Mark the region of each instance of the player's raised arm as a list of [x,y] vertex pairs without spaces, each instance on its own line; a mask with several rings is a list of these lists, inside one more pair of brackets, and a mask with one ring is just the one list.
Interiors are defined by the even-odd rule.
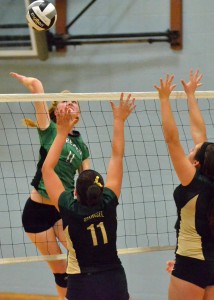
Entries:
[[196,89],[203,85],[202,84],[201,82],[200,82],[202,78],[202,74],[199,74],[199,70],[198,70],[194,73],[193,74],[193,70],[190,70],[189,78],[189,82],[187,82],[183,80],[181,80],[181,82],[184,88],[184,90],[187,96],[189,112],[190,122],[190,131],[195,145],[207,141],[206,127],[205,124],[203,117],[198,105],[197,101],[195,97],[195,93]]
[[194,176],[195,172],[195,168],[192,164],[188,159],[180,142],[179,133],[174,117],[171,107],[170,99],[170,95],[172,91],[176,86],[176,85],[172,83],[175,75],[170,76],[167,74],[164,80],[161,77],[159,86],[155,85],[154,87],[158,90],[159,94],[160,102],[161,114],[162,124],[165,141],[167,145],[174,168],[179,179],[182,184],[185,185],[189,184]]
[[[200,84],[201,75],[197,72],[194,74],[190,71],[190,83],[182,82],[188,97],[190,113],[191,133],[196,144],[187,157],[179,139],[179,134],[172,111],[169,98],[171,92],[175,86],[172,82],[174,76],[167,75],[165,80],[160,79],[160,85],[155,87],[158,91],[161,104],[161,114],[164,136],[175,171],[179,179],[180,183],[173,192],[173,196],[176,206],[177,213],[176,232],[175,263],[172,261],[167,262],[167,271],[171,273],[168,294],[168,300],[191,299],[212,299],[214,295],[213,290],[214,285],[210,281],[208,274],[213,274],[213,269],[210,253],[214,253],[213,239],[214,225],[214,207],[213,203],[214,195],[214,143],[205,141],[206,133],[206,129],[194,96],[195,90]],[[191,268],[194,272],[188,272]],[[203,271],[206,276],[202,276]]]
[[[21,83],[32,93],[44,93],[44,89],[42,84],[40,80],[36,78],[32,77],[28,77],[14,72],[10,72],[11,77],[15,78],[16,79]],[[50,122],[49,110],[46,102],[44,101],[40,102],[35,100],[34,104],[36,112],[37,126],[42,130],[46,129],[49,126]]]
[[58,210],[58,201],[61,194],[65,189],[61,180],[57,174],[54,170],[57,164],[64,145],[68,134],[79,120],[71,111],[66,105],[64,108],[56,111],[57,123],[57,134],[51,147],[46,158],[42,168],[42,173],[47,192],[52,201]]
[[125,140],[124,135],[124,123],[136,106],[134,103],[135,99],[131,97],[130,93],[124,101],[124,95],[122,92],[120,99],[119,105],[117,107],[115,103],[111,102],[111,105],[113,113],[114,121],[113,128],[112,151],[111,158],[108,166],[106,182],[106,187],[108,187],[119,197],[121,190],[122,181],[123,173],[123,160]]

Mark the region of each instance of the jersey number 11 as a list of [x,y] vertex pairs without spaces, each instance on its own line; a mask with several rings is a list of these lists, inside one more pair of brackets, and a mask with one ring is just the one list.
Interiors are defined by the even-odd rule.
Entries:
[[101,222],[95,226],[96,225],[92,224],[88,227],[87,226],[87,230],[90,230],[93,243],[93,246],[98,246],[98,244],[96,230],[100,229],[102,234],[103,239],[103,243],[106,244],[108,243],[108,240],[106,232],[104,225],[104,224],[105,223]]

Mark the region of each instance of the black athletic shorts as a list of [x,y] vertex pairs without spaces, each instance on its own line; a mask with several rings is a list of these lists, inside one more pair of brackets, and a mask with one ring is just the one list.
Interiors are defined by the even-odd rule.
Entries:
[[38,203],[34,201],[29,198],[26,203],[23,211],[22,218],[22,222],[25,232],[32,233],[39,233],[45,231],[54,226],[54,225],[57,221],[61,219],[61,217],[58,211],[55,207],[56,206],[46,204]]
[[214,285],[214,261],[210,261],[195,259],[196,258],[187,257],[179,255],[176,255],[176,258],[174,268],[172,272],[172,275],[176,277],[186,281],[194,284],[202,288],[206,288],[206,287]]
[[68,300],[124,300],[128,300],[129,298],[127,283],[126,276],[123,267],[121,267],[118,269],[110,270],[101,272],[93,273],[82,274],[72,275],[68,275],[67,295],[66,296]]

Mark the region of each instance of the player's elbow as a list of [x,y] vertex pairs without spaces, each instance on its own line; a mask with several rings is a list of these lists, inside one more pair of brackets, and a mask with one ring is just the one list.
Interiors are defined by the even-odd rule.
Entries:
[[177,131],[173,131],[175,132],[165,132],[164,134],[165,142],[168,144],[175,144],[179,143],[179,135]]
[[41,170],[42,172],[42,176],[43,178],[47,178],[50,174],[50,169],[46,163],[44,161],[44,163]]
[[112,156],[111,154],[112,159],[119,161],[123,160],[124,154],[124,149],[112,149]]

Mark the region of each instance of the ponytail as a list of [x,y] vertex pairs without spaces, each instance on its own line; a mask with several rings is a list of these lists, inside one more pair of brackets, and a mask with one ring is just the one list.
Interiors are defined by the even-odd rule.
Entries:
[[[55,123],[56,123],[56,118],[55,113],[54,113],[57,106],[59,102],[55,101],[53,101],[51,107],[49,109],[49,115],[51,120]],[[38,128],[38,124],[37,122],[32,120],[33,119],[26,118],[22,120],[22,122],[25,126],[33,128]]]
[[102,200],[103,191],[104,187],[104,182],[102,177],[99,173],[94,170],[89,170],[82,171],[80,174],[77,179],[76,186],[77,197],[81,204],[91,207],[99,204]]
[[88,206],[93,206],[98,204],[101,200],[102,193],[102,189],[98,186],[96,184],[92,184],[94,185],[89,186],[87,191],[86,194],[86,202]]
[[25,126],[33,128],[38,128],[38,126],[37,122],[34,121],[30,119],[26,118],[22,120],[22,122]]

